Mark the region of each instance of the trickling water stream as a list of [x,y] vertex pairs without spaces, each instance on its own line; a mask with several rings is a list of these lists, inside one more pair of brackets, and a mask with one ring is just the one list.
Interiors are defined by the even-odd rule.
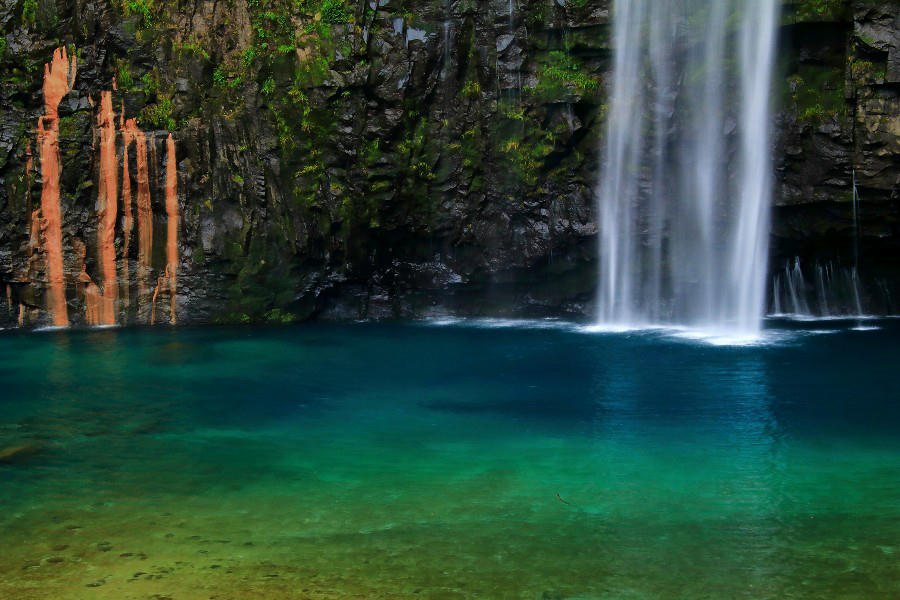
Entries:
[[728,335],[757,335],[764,312],[770,196],[770,94],[777,10],[777,0],[615,0],[615,46],[617,50],[604,162],[597,198],[600,229],[600,277],[598,295],[598,321],[604,325],[628,328],[676,323]]
[[800,257],[787,262],[781,272],[775,272],[772,278],[771,309],[773,316],[790,316],[803,318],[824,317],[860,317],[865,315],[857,267],[842,267],[831,262],[816,263],[811,273],[812,281],[805,275]]

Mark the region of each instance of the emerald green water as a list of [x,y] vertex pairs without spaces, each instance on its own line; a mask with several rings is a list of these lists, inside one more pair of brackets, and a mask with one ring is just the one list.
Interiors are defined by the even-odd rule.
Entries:
[[489,598],[883,598],[900,596],[900,321],[883,321],[875,331],[854,331],[850,322],[810,324],[771,323],[765,345],[720,348],[659,333],[597,334],[569,326],[308,325],[280,328],[0,332],[0,449],[26,447],[0,465],[0,599],[158,598]]

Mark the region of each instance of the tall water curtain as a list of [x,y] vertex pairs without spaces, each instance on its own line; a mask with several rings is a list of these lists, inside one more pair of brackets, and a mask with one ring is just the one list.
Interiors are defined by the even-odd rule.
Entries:
[[777,0],[616,0],[614,10],[616,56],[601,178],[598,187],[598,213],[601,228],[598,315],[599,322],[634,326],[673,323],[751,334],[759,330],[763,314],[771,181],[770,102],[777,15]]

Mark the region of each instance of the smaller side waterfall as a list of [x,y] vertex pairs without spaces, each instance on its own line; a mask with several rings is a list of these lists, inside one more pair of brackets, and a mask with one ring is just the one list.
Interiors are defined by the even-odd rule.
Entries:
[[770,309],[773,317],[812,318],[849,317],[860,317],[866,315],[857,267],[841,267],[832,262],[817,262],[804,272],[800,258],[796,257],[785,263],[784,268],[773,274]]

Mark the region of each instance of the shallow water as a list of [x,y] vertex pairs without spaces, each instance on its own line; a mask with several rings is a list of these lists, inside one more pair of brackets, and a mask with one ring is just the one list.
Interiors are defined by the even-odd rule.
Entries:
[[62,331],[0,334],[0,448],[26,447],[0,467],[0,599],[461,598],[876,598],[900,596],[900,321],[869,321],[857,332],[855,322],[797,323],[770,321],[764,344],[720,348],[665,332],[591,333],[566,324],[310,325],[281,328]]

